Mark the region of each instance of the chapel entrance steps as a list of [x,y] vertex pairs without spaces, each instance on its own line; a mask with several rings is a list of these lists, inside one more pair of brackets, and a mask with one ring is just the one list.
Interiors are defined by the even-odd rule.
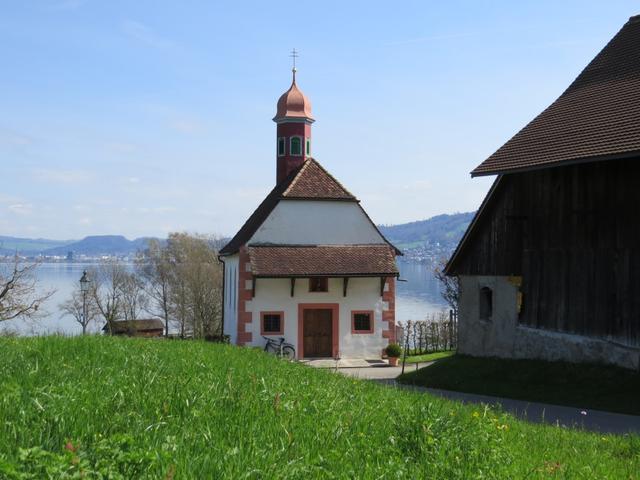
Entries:
[[383,367],[387,367],[389,366],[387,361],[382,359],[338,359],[338,360],[331,358],[305,358],[298,361],[301,363],[318,368],[360,368]]

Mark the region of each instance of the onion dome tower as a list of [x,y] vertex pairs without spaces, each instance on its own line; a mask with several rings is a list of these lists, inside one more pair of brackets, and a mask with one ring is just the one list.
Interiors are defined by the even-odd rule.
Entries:
[[279,99],[277,105],[277,112],[273,120],[277,125],[277,185],[286,179],[290,172],[302,165],[311,155],[311,125],[314,121],[311,112],[311,102],[298,87],[296,83],[296,74],[295,59],[297,55],[294,49],[292,56],[294,60],[294,65],[292,71],[293,77],[291,86]]

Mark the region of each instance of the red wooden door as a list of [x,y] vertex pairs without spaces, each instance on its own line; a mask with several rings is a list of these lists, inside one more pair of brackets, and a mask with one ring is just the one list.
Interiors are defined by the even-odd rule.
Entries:
[[332,310],[328,309],[305,309],[303,319],[303,351],[304,357],[332,357]]

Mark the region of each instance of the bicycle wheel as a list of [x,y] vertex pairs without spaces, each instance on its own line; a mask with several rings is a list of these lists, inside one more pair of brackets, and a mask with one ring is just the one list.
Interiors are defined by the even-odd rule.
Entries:
[[282,358],[286,359],[291,361],[295,359],[295,349],[291,346],[286,345],[288,346],[283,346],[282,351]]
[[270,342],[268,343],[267,343],[264,350],[268,353],[271,354],[275,355],[279,354],[279,348],[274,343]]

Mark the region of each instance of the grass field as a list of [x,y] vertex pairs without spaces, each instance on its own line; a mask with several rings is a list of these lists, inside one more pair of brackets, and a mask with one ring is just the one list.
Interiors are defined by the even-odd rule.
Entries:
[[196,342],[102,338],[52,338],[0,339],[0,478],[18,479],[77,478],[234,478],[260,479],[283,478],[600,478],[637,478],[640,471],[640,438],[595,435],[548,426],[529,425],[487,408],[467,407],[419,393],[403,391],[271,358],[256,350]]
[[441,360],[428,368],[410,372],[400,378],[401,382],[429,387],[554,404],[640,415],[640,373],[625,369],[608,366],[577,364],[561,362],[548,362],[536,360],[515,360],[491,358],[479,358],[460,355],[456,355]]
[[457,353],[454,351],[444,351],[442,352],[438,352],[426,354],[418,355],[411,355],[406,358],[406,363],[417,363],[430,362],[441,359],[451,357]]

